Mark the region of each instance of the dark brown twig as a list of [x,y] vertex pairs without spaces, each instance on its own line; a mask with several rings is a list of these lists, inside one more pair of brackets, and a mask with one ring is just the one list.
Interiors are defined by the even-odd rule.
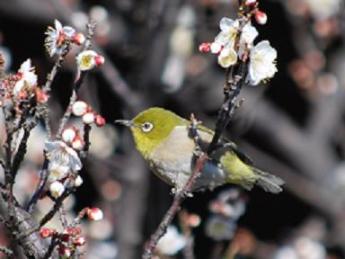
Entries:
[[180,205],[184,200],[191,189],[195,181],[198,177],[208,158],[208,157],[204,152],[197,160],[196,165],[191,176],[186,184],[183,189],[183,190],[178,192],[175,196],[172,204],[162,220],[154,234],[151,236],[150,240],[146,246],[142,258],[145,259],[150,259],[155,248],[159,240],[164,234],[166,231],[167,227],[171,222],[179,209],[180,209]]

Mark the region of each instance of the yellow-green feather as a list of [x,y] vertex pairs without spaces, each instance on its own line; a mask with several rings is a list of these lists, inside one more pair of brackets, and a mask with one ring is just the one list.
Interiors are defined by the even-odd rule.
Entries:
[[229,183],[237,184],[241,185],[245,188],[247,189],[251,189],[256,181],[257,180],[257,176],[254,171],[252,167],[246,164],[241,160],[239,158],[234,152],[230,151],[228,151],[220,158],[220,162],[223,168],[227,174],[227,179]]
[[[179,116],[174,113],[164,109],[156,107],[152,107],[140,113],[133,119],[134,127],[131,128],[137,148],[142,155],[147,158],[158,145],[168,137],[171,132],[176,126],[183,125],[188,125],[188,121]],[[152,123],[153,127],[151,131],[146,133],[141,130],[140,125],[146,122]]]

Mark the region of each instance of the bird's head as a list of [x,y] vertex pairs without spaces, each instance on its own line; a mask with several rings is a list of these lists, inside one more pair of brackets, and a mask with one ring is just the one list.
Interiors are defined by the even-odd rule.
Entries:
[[158,107],[154,107],[143,111],[136,116],[131,120],[118,120],[115,122],[129,127],[130,127],[132,133],[136,144],[137,149],[139,150],[144,157],[148,157],[155,148],[165,140],[176,126],[187,125],[187,121],[174,113],[170,111]]

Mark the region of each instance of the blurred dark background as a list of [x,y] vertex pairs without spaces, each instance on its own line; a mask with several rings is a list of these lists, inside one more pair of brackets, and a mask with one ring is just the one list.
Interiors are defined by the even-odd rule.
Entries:
[[[224,70],[217,65],[215,56],[198,53],[198,44],[213,40],[218,31],[218,23],[223,16],[236,17],[237,1],[223,0],[107,0],[17,0],[12,2],[0,1],[0,52],[5,54],[9,71],[15,71],[26,58],[31,58],[39,76],[39,81],[43,83],[54,61],[46,55],[43,42],[46,29],[56,19],[83,32],[89,16],[98,23],[93,45],[106,56],[106,65],[89,75],[80,92],[80,98],[89,102],[110,124],[103,129],[94,129],[90,156],[86,162],[82,174],[85,183],[77,192],[73,209],[76,211],[92,203],[104,208],[106,218],[104,222],[88,230],[90,241],[86,258],[133,258],[139,258],[143,244],[154,230],[172,201],[171,189],[152,174],[136,151],[128,131],[112,124],[115,119],[128,118],[150,106],[162,106],[188,118],[192,112],[206,125],[212,128],[222,101]],[[344,104],[345,70],[345,9],[343,0],[260,0],[260,8],[268,14],[268,23],[264,26],[256,25],[260,33],[259,40],[267,39],[278,52],[278,72],[274,78],[263,85],[244,89],[241,95],[245,100],[225,134],[255,161],[258,167],[278,175],[286,181],[284,193],[274,196],[256,188],[250,192],[241,192],[241,201],[245,207],[245,213],[234,223],[234,234],[219,241],[204,231],[212,215],[208,206],[221,192],[235,187],[227,186],[196,194],[182,205],[185,210],[199,215],[202,223],[193,230],[195,258],[216,258],[235,243],[237,258],[315,259],[320,258],[344,258],[345,238],[345,165],[344,161],[345,143]],[[58,120],[67,104],[75,72],[74,59],[72,53],[67,58],[53,85],[53,93],[50,99],[52,121],[56,130]],[[183,258],[181,251],[175,258]]]

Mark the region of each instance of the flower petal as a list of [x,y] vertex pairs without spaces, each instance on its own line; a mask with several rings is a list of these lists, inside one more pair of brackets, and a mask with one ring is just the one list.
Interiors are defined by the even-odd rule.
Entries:
[[247,23],[243,28],[241,36],[241,41],[246,44],[248,45],[252,45],[252,44],[257,36],[258,36],[258,32],[254,26],[253,26],[249,23]]
[[226,17],[223,17],[220,22],[219,25],[221,30],[224,31],[228,31],[229,28],[234,26],[235,24],[234,25],[234,20],[231,19]]
[[237,61],[237,54],[235,50],[231,48],[224,48],[221,52],[219,56],[218,57],[218,62],[223,68],[227,68],[236,63]]
[[56,18],[54,21],[55,29],[58,31],[62,30],[62,24],[60,22],[60,20],[59,22]]

